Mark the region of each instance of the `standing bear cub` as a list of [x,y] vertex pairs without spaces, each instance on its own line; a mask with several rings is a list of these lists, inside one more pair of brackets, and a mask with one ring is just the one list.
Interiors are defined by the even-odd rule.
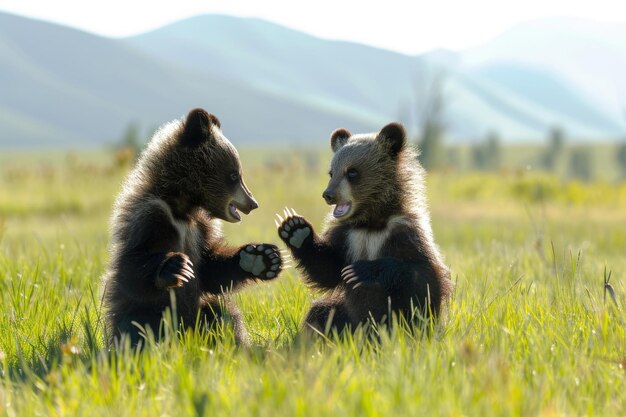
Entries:
[[434,242],[423,190],[423,169],[418,162],[416,153],[407,145],[405,131],[402,125],[392,122],[376,134],[353,135],[343,128],[332,132],[331,145],[334,154],[331,164],[329,185],[322,195],[326,202],[335,206],[326,231],[321,236],[315,233],[310,223],[292,210],[286,209],[284,220],[279,214],[278,233],[289,249],[309,284],[328,293],[325,297],[315,301],[305,320],[305,325],[325,334],[333,328],[339,331],[349,328],[353,329],[371,319],[379,323],[389,321],[389,312],[399,314],[409,321],[413,317],[437,317],[453,288],[449,272]]
[[277,247],[269,244],[249,244],[236,248],[226,246],[221,236],[219,219],[234,223],[241,220],[238,209],[247,214],[258,206],[243,180],[241,163],[237,151],[222,133],[219,119],[201,109],[194,109],[183,119],[169,123],[157,131],[128,178],[115,204],[111,220],[110,263],[103,279],[104,299],[111,342],[119,341],[124,334],[135,346],[142,340],[140,328],[149,327],[158,339],[161,334],[163,313],[168,309],[176,314],[177,322],[187,328],[206,327],[228,318],[234,322],[236,340],[242,344],[248,344],[248,336],[238,310],[220,296],[225,292],[232,291],[253,279],[269,280],[278,276],[282,268],[282,261]]

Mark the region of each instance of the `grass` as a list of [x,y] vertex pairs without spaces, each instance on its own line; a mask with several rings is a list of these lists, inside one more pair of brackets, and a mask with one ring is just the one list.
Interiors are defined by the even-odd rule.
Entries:
[[[487,174],[433,173],[427,182],[435,235],[458,284],[448,314],[429,338],[394,328],[375,345],[361,334],[306,343],[295,336],[308,306],[317,295],[303,286],[297,271],[291,269],[271,283],[250,286],[235,296],[256,346],[248,352],[235,348],[231,330],[225,327],[210,335],[187,334],[181,339],[171,338],[140,355],[128,349],[113,353],[106,351],[102,329],[99,278],[106,265],[107,223],[111,205],[126,171],[115,167],[108,155],[74,156],[69,164],[66,158],[2,160],[0,180],[0,416],[58,415],[267,416],[332,416],[443,415],[491,416],[626,415],[626,344],[624,275],[626,271],[626,187],[622,184],[569,182],[534,172]],[[227,239],[234,244],[256,241],[278,242],[272,216],[287,204],[319,226],[328,210],[321,198],[329,155],[243,151],[245,178],[261,206],[240,224],[224,226]],[[616,301],[604,292],[608,273]]]

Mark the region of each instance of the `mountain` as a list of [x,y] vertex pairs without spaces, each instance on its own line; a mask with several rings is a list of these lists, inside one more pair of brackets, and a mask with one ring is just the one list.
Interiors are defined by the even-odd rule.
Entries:
[[[597,110],[616,120],[624,121],[626,114],[626,30],[626,24],[604,23],[571,18],[546,18],[519,24],[482,46],[463,52],[460,60],[464,69],[469,70],[479,68],[502,66],[518,66],[530,68],[540,68],[561,81],[575,87],[578,95],[583,95]],[[522,81],[524,88],[529,84]]]
[[[410,56],[353,43],[324,40],[259,19],[212,15],[193,17],[138,36],[122,39],[112,39],[0,12],[0,146],[97,146],[117,140],[131,121],[148,130],[184,114],[192,107],[203,106],[221,119],[225,134],[236,143],[294,143],[325,144],[330,131],[341,126],[357,131],[371,131],[394,119],[404,121],[416,131],[416,121],[437,86],[441,86],[447,135],[451,141],[479,140],[492,130],[508,141],[543,141],[551,126],[562,126],[571,138],[589,140],[606,140],[622,136],[626,130],[622,110],[625,106],[620,88],[612,96],[600,94],[583,74],[611,73],[612,81],[619,70],[626,71],[624,38],[605,42],[594,57],[599,67],[573,74],[580,63],[573,52],[559,64],[558,44],[570,42],[568,36],[550,35],[551,56],[530,53],[530,49],[549,48],[532,37],[538,27],[517,27],[479,48],[459,53],[441,50],[418,56]],[[577,29],[576,41],[580,44],[595,33]],[[610,70],[603,67],[617,62]]]
[[195,17],[128,39],[130,43],[148,54],[182,65],[190,70],[218,75],[242,83],[251,84],[266,91],[286,95],[297,93],[300,98],[337,109],[353,109],[379,125],[386,120],[396,119],[404,113],[415,113],[416,102],[437,76],[445,78],[444,94],[449,97],[445,113],[448,135],[454,139],[477,139],[494,130],[509,139],[541,141],[549,129],[555,125],[565,126],[569,133],[580,138],[596,138],[619,135],[626,129],[620,114],[599,110],[584,92],[579,92],[577,86],[559,78],[548,68],[526,64],[485,60],[476,66],[470,63],[477,50],[467,55],[441,50],[414,57],[351,43],[323,40],[261,20],[212,15]]
[[355,124],[359,129],[370,130],[374,128],[366,119],[319,105],[305,103],[297,97],[283,97],[211,74],[191,71],[152,57],[121,41],[97,36],[52,24],[0,13],[0,142],[0,146],[93,146],[116,141],[130,121],[149,129],[181,116],[194,106],[202,106],[215,113],[221,119],[224,131],[236,143],[249,141],[299,142],[327,136],[334,128],[344,123]]
[[127,39],[130,44],[151,55],[185,67],[189,70],[205,73],[210,73],[259,88],[269,93],[293,95],[303,101],[320,103],[331,108],[356,111],[371,119],[374,124],[384,123],[391,112],[397,112],[400,100],[409,100],[412,95],[412,75],[421,62],[409,56],[353,43],[324,40],[259,19],[216,15],[205,15],[190,18],[156,30]]

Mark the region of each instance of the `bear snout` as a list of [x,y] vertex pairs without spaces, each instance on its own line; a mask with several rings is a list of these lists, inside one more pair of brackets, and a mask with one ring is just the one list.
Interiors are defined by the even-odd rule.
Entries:
[[326,203],[330,205],[334,204],[336,199],[336,195],[335,191],[328,189],[327,189],[323,192],[322,196],[326,202]]

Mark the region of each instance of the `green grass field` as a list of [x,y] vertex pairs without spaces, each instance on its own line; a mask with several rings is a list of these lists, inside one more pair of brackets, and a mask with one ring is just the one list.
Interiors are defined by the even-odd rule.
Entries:
[[[295,335],[315,293],[304,287],[296,270],[289,269],[273,282],[250,286],[235,296],[256,346],[248,352],[235,347],[228,327],[210,335],[189,334],[168,340],[140,354],[127,349],[112,354],[105,349],[101,318],[99,278],[107,262],[107,224],[111,206],[126,171],[115,167],[110,154],[92,155],[2,155],[0,169],[0,416],[127,416],[324,416],[521,416],[626,415],[626,287],[626,184],[565,182],[543,174],[523,170],[488,174],[437,172],[427,178],[435,237],[458,284],[447,316],[430,336],[416,336],[395,327],[375,345],[361,335],[304,343]],[[279,243],[272,215],[288,204],[319,227],[328,209],[320,195],[326,184],[329,153],[243,151],[245,178],[261,207],[238,224],[223,227],[231,244],[259,241]],[[615,299],[605,292],[605,280],[609,276]]]

